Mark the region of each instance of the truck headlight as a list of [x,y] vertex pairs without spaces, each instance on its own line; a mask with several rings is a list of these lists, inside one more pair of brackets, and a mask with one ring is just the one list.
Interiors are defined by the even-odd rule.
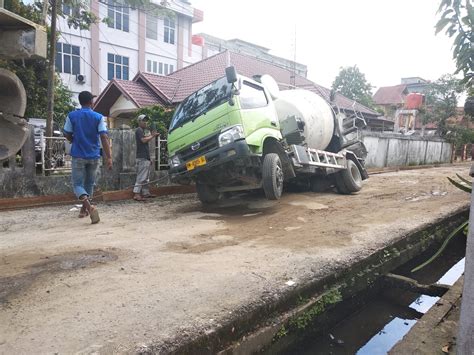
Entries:
[[242,125],[236,125],[229,128],[227,129],[220,134],[218,139],[220,147],[232,143],[237,140],[245,138],[245,137]]
[[171,167],[175,167],[179,166],[181,162],[180,161],[179,157],[176,155],[175,155],[169,158],[169,164]]

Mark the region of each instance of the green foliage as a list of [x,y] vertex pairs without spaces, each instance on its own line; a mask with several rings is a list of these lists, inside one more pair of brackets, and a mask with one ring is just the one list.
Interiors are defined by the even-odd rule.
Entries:
[[449,131],[446,136],[446,140],[450,143],[453,143],[455,147],[460,147],[460,146],[474,142],[474,130],[470,128],[461,126],[452,126],[454,127],[449,127]]
[[[167,108],[158,105],[147,107],[138,110],[136,115],[145,114],[151,119],[149,125],[152,130],[157,130],[161,135],[164,139],[167,136],[169,127],[174,111],[173,109]],[[137,120],[135,117],[131,122],[131,126],[135,128],[138,126]]]
[[431,122],[436,123],[439,134],[444,137],[448,131],[447,122],[448,119],[455,116],[459,95],[463,92],[464,87],[458,79],[449,74],[445,74],[429,86],[425,94],[425,109],[420,112],[424,124]]
[[372,91],[373,86],[369,83],[367,81],[364,74],[359,69],[356,64],[355,66],[341,68],[339,73],[332,85],[332,89],[348,98],[356,101],[372,109],[374,105],[372,98]]
[[474,87],[474,33],[474,9],[471,0],[442,0],[438,10],[440,17],[436,25],[436,34],[446,29],[445,33],[450,38],[454,37],[453,48],[453,58],[456,62],[456,70],[455,74],[462,72],[464,77],[462,81],[469,89]]

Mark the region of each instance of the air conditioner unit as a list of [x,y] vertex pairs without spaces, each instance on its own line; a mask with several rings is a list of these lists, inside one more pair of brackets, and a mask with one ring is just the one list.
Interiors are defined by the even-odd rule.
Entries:
[[76,74],[76,82],[80,83],[81,84],[85,83],[86,79],[86,76],[82,74]]

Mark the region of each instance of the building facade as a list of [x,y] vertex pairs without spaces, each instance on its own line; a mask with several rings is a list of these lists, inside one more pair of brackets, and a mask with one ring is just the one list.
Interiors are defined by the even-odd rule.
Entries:
[[303,64],[287,59],[273,55],[269,53],[270,49],[265,47],[261,46],[239,39],[234,39],[226,40],[204,33],[200,33],[195,35],[193,39],[195,44],[202,46],[203,59],[224,51],[229,50],[236,53],[241,53],[275,65],[293,72],[298,76],[307,77],[307,66]]
[[[134,8],[115,0],[90,0],[90,11],[100,19],[98,23],[91,26],[90,30],[73,29],[68,26],[67,17],[76,9],[63,5],[62,11],[67,16],[58,20],[59,39],[57,44],[56,67],[64,83],[75,96],[85,89],[98,96],[112,79],[131,80],[138,72],[146,72],[161,75],[167,75],[190,64],[202,59],[202,47],[192,43],[192,27],[195,22],[202,21],[204,13],[192,7],[188,1],[180,0],[167,0],[167,12],[158,16],[156,11]],[[159,8],[160,0],[152,0]]]

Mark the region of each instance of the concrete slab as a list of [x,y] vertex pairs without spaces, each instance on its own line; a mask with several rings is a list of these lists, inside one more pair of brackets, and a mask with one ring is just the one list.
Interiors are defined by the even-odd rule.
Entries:
[[[333,193],[315,194],[311,193],[287,194],[278,202],[264,202],[263,197],[252,195],[242,196],[215,208],[203,208],[193,195],[171,196],[144,203],[124,202],[99,205],[102,221],[97,226],[78,218],[73,206],[52,207],[0,213],[0,353],[101,353],[146,351],[151,348],[158,353],[166,353],[201,335],[211,334],[231,318],[245,319],[249,311],[263,302],[275,302],[286,296],[296,287],[325,278],[368,257],[385,246],[430,223],[469,205],[468,195],[450,185],[446,177],[459,173],[466,177],[470,168],[462,166],[395,172],[372,176],[358,195],[344,196]],[[323,209],[314,209],[315,202],[328,207]]]

